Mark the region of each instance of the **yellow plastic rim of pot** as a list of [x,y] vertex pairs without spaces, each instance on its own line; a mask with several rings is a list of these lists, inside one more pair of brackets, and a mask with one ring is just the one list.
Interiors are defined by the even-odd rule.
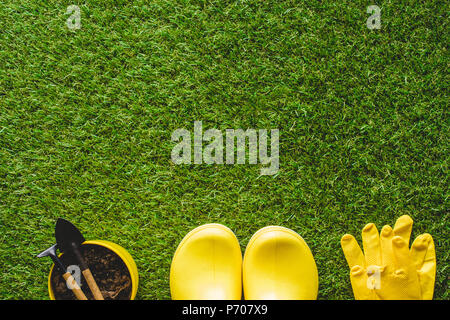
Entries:
[[[128,251],[121,246],[112,242],[104,240],[88,240],[83,243],[83,245],[86,244],[98,245],[106,248],[112,251],[118,255],[122,260],[125,264],[130,274],[131,279],[132,289],[130,300],[134,300],[138,289],[138,285],[139,279],[137,267],[132,257],[128,252]],[[53,264],[49,273],[48,280],[48,287],[49,295],[51,300],[56,300],[54,295],[51,284],[51,276],[54,268],[54,264]]]

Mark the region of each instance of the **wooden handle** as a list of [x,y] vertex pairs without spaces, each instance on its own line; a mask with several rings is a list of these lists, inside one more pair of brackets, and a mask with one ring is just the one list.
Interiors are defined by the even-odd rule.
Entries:
[[65,279],[66,283],[68,286],[72,291],[78,300],[88,300],[87,298],[72,275],[68,272],[67,271],[64,275],[63,273],[63,278]]
[[82,272],[95,299],[98,300],[104,300],[104,299],[94,279],[90,270],[91,269],[86,269],[82,271]]

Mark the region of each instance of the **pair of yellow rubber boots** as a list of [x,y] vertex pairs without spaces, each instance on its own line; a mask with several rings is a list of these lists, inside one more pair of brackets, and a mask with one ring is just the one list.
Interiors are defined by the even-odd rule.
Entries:
[[187,234],[179,245],[174,255],[170,272],[170,285],[172,300],[240,300],[243,292],[246,300],[282,299],[287,300],[316,299],[318,290],[318,271],[312,254],[306,243],[298,234],[291,230],[280,226],[271,226],[263,228],[256,232],[248,243],[243,259],[238,239],[230,229],[220,224],[208,224],[197,227]]

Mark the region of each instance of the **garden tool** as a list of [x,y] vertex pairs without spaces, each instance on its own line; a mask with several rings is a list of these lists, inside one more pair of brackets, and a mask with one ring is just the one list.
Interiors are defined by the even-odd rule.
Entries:
[[78,262],[83,275],[93,295],[96,300],[104,300],[104,299],[93,276],[80,251],[80,246],[85,240],[80,232],[73,224],[66,220],[61,218],[58,218],[55,229],[55,234],[58,247],[62,252],[70,252],[74,254]]
[[67,284],[68,288],[70,288],[78,300],[87,300],[87,298],[70,272],[68,272],[66,267],[58,257],[56,253],[57,243],[49,248],[37,255],[38,258],[50,256],[53,261],[55,265],[62,273],[65,280]]
[[318,274],[317,267],[312,252],[302,237],[291,229],[279,226],[267,226],[257,231],[250,240],[246,248],[243,261],[243,285],[244,295],[246,300],[312,300],[317,299],[318,289]]
[[389,225],[384,226],[379,234],[375,224],[369,223],[362,229],[363,252],[353,236],[349,234],[344,235],[341,240],[341,245],[346,259],[350,268],[350,277],[355,299],[382,300],[401,300],[405,299],[422,300],[431,300],[433,296],[436,268],[436,259],[433,238],[428,234],[418,235],[409,250],[409,244],[413,221],[409,216],[403,215],[397,220],[393,229]]

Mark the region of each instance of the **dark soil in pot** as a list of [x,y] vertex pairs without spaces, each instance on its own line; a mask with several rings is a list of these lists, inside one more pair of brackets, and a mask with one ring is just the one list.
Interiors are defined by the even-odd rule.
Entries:
[[[114,252],[100,245],[86,244],[81,246],[80,250],[93,275],[102,294],[105,300],[130,300],[132,290],[131,277],[129,271],[122,259]],[[60,270],[54,267],[51,277],[51,284],[53,291],[56,300],[76,300],[75,296],[70,289],[68,289],[65,281]],[[77,265],[77,261],[74,255],[65,253],[60,258],[66,266]],[[94,300],[93,296],[81,272],[80,271],[81,283],[81,288],[86,296],[90,300]]]

